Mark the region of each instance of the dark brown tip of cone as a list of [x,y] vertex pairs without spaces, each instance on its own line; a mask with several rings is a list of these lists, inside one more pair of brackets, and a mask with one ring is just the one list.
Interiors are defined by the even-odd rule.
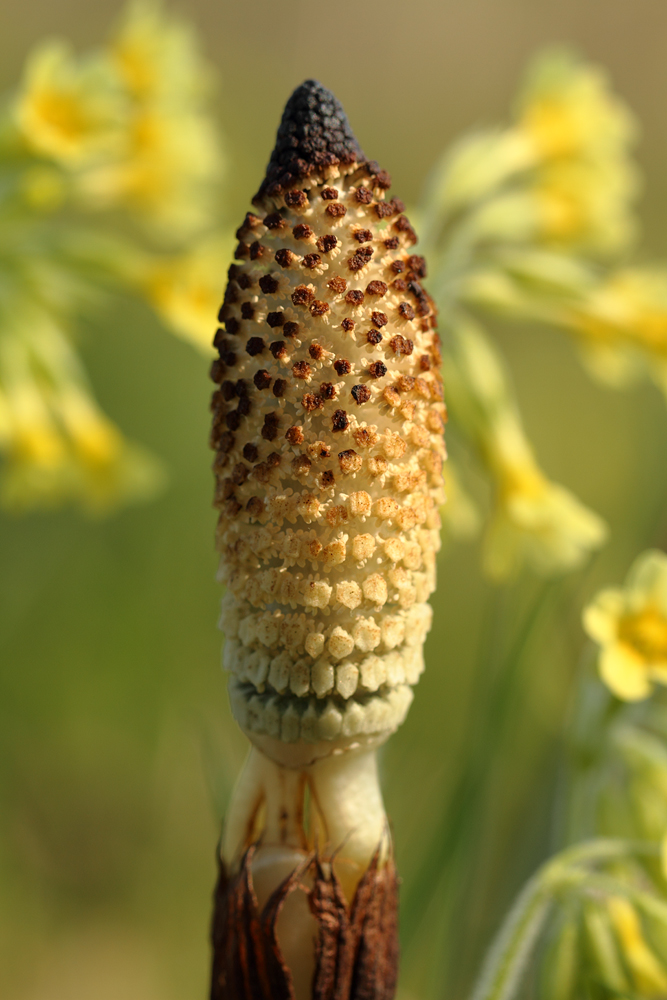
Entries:
[[365,162],[364,155],[352,131],[342,106],[332,93],[315,80],[307,80],[292,93],[285,107],[265,177],[256,197],[279,194],[286,188],[315,171],[332,165]]

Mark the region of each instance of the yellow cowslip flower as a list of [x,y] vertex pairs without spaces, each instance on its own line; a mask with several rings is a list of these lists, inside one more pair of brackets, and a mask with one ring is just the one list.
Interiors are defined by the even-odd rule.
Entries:
[[548,52],[538,57],[529,75],[514,124],[504,129],[484,131],[462,139],[443,157],[431,176],[426,195],[425,236],[435,244],[458,211],[470,210],[455,241],[467,245],[491,241],[581,250],[604,255],[624,249],[633,239],[635,228],[631,208],[638,186],[636,169],[629,154],[637,131],[631,114],[611,92],[603,72],[565,52]]
[[178,335],[208,353],[212,353],[212,321],[218,313],[223,262],[229,257],[229,245],[215,237],[201,242],[193,251],[179,256],[152,260],[145,268],[140,279],[140,287],[164,322]]
[[547,244],[606,254],[620,252],[633,241],[636,227],[630,202],[636,187],[630,172],[611,162],[590,163],[584,159],[552,163],[539,172],[529,190],[528,196],[534,204],[536,217],[536,239]]
[[645,938],[639,917],[635,909],[627,899],[622,897],[613,897],[608,900],[608,908],[612,924],[617,937],[622,954],[632,976],[635,987],[641,997],[651,1000],[663,1000],[667,992],[667,969],[655,954]]
[[126,442],[116,427],[102,414],[87,388],[78,359],[63,333],[48,314],[35,304],[15,302],[10,312],[13,322],[10,330],[5,327],[0,338],[0,451],[5,455],[1,495],[8,505],[16,507],[51,505],[66,499],[77,499],[90,511],[104,511],[123,503],[147,498],[161,488],[163,473],[157,460],[136,446]]
[[126,105],[122,92],[108,64],[99,57],[82,60],[76,60],[64,43],[47,42],[36,50],[28,60],[24,79],[14,104],[14,117],[22,138],[34,152],[68,167],[79,167],[92,161],[111,156],[120,148]]
[[649,374],[663,391],[667,395],[667,269],[659,267],[647,268],[635,267],[615,271],[577,304],[562,311],[562,322],[579,341],[587,364],[597,377],[615,386],[631,384],[644,374]]
[[141,1],[130,6],[108,53],[109,64],[116,74],[129,108],[122,151],[117,156],[80,177],[81,194],[88,205],[100,208],[125,208],[172,242],[209,225],[213,206],[213,186],[220,174],[220,150],[213,119],[205,105],[211,75],[189,28],[164,12],[159,2]]
[[118,29],[109,46],[110,57],[120,75],[125,87],[134,100],[143,105],[165,99],[181,105],[189,104],[205,91],[210,81],[210,74],[198,48],[192,27],[165,11],[159,0],[135,0],[126,9]]
[[567,489],[550,481],[539,467],[525,433],[500,357],[476,324],[466,319],[453,333],[453,355],[446,365],[448,389],[455,419],[474,442],[496,486],[495,507],[486,537],[485,560],[487,571],[496,578],[506,577],[525,562],[546,576],[574,569],[606,539],[606,526],[599,516],[587,508]]
[[485,564],[490,575],[499,578],[509,576],[525,562],[542,575],[548,576],[577,569],[593,551],[601,546],[607,537],[606,525],[600,517],[584,505],[566,488],[550,481],[538,467],[530,452],[518,447],[514,456],[502,453],[500,437],[489,443],[496,448],[494,464],[498,479],[498,494],[495,509],[487,532]]
[[585,62],[567,50],[546,51],[538,56],[530,69],[519,101],[516,127],[532,146],[537,161],[544,162],[566,159],[604,160],[610,158],[624,158],[636,137],[636,123],[630,111],[613,93],[603,70]]
[[656,550],[649,550],[640,556],[631,568],[623,588],[606,589],[598,593],[591,604],[584,610],[583,623],[587,634],[601,646],[599,667],[602,678],[616,696],[627,701],[641,700],[651,695],[655,681],[667,685],[667,555]]
[[177,113],[168,108],[157,107],[144,109],[137,113],[127,131],[124,153],[113,161],[86,172],[80,179],[81,194],[87,205],[99,208],[124,208],[174,241],[209,224],[212,207],[212,184],[219,162],[215,132],[212,122],[207,116],[196,111]]
[[630,206],[638,188],[636,170],[629,156],[637,129],[630,112],[612,93],[603,72],[566,52],[545,53],[536,61],[521,99],[516,129],[533,149],[536,167],[527,179],[527,196],[534,201],[538,224],[537,239],[549,244],[571,247],[604,254],[618,252],[631,244],[635,228]]

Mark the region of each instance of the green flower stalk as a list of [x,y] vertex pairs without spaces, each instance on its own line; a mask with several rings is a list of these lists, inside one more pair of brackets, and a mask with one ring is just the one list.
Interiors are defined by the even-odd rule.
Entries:
[[432,618],[427,600],[434,587],[444,458],[442,384],[434,308],[422,285],[426,262],[412,251],[417,238],[398,198],[387,199],[390,177],[363,154],[336,99],[317,82],[307,80],[289,99],[264,181],[241,228],[215,340],[213,415],[220,578],[227,588],[221,616],[233,714],[253,745],[227,814],[214,921],[213,998],[249,996],[392,996],[396,979],[396,876],[377,774],[376,750],[403,721],[423,665],[422,646]]

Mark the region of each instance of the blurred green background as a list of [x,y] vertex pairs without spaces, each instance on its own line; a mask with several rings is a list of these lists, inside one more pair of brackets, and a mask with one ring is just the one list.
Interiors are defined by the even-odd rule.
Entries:
[[[120,304],[85,325],[81,348],[103,407],[131,437],[152,447],[170,466],[171,484],[160,500],[96,522],[71,511],[0,518],[0,995],[11,1000],[192,1000],[205,995],[208,963],[207,929],[220,817],[246,747],[229,716],[220,665],[208,440],[207,362],[161,330],[149,310]],[[500,326],[495,331],[512,365],[526,424],[544,469],[608,519],[613,538],[588,570],[549,586],[528,577],[501,589],[483,581],[476,544],[444,548],[425,673],[408,720],[383,754],[384,785],[403,881],[404,998],[463,997],[482,950],[517,887],[550,848],[553,792],[557,785],[562,734],[583,637],[578,623],[582,601],[600,584],[621,579],[634,555],[649,544],[667,545],[667,416],[663,400],[651,386],[620,394],[590,382],[568,342],[552,331]],[[285,99],[300,80],[315,75],[341,99],[364,149],[392,172],[395,192],[409,203],[417,200],[426,174],[445,145],[463,129],[504,119],[526,61],[544,43],[567,42],[606,67],[643,126],[639,157],[648,185],[640,211],[652,255],[665,257],[667,135],[663,125],[667,74],[667,7],[659,0],[575,0],[557,4],[517,0],[360,5],[346,0],[327,6],[191,0],[176,7],[195,22],[222,79],[218,112],[227,142],[229,228],[237,226],[263,171]],[[83,48],[98,43],[124,5],[116,0],[26,0],[0,6],[0,81],[5,89],[17,80],[27,50],[47,34],[61,35]],[[519,660],[510,654],[529,619],[534,626]],[[461,944],[453,957],[446,947],[454,924]]]

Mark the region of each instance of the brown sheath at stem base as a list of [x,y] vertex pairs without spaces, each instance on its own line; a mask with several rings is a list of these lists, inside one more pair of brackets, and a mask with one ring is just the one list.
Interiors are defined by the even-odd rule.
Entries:
[[238,872],[230,875],[223,860],[218,857],[219,875],[215,891],[212,927],[213,961],[210,1000],[294,1000],[291,974],[282,957],[276,933],[276,923],[285,899],[309,874],[312,887],[309,891],[309,907],[320,925],[312,989],[312,1000],[392,1000],[395,993],[398,969],[398,878],[392,857],[380,863],[379,848],[359,883],[351,907],[347,902],[331,865],[324,865],[317,856],[311,855],[280,885],[260,912],[252,880],[251,865],[256,845],[245,852]]

